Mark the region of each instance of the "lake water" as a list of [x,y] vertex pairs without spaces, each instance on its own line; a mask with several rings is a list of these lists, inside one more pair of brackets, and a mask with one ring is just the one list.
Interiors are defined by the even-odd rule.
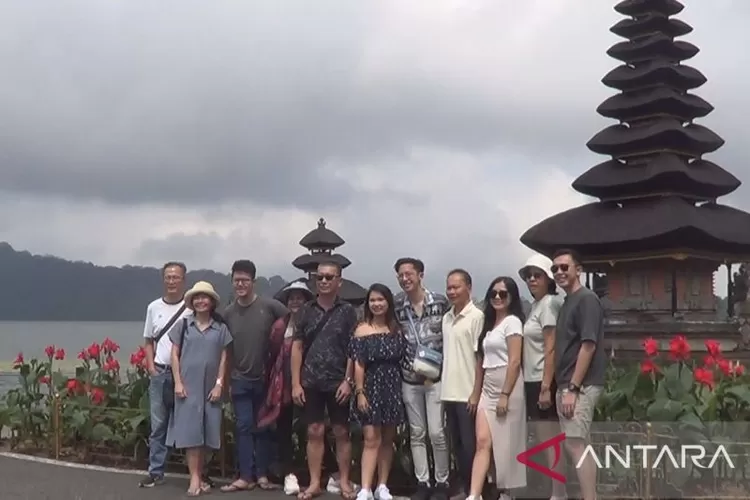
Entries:
[[44,358],[44,348],[51,344],[66,351],[65,367],[74,367],[78,352],[95,342],[100,343],[108,337],[121,346],[117,356],[124,368],[129,362],[129,357],[143,342],[143,322],[10,322],[0,321],[0,394],[17,383],[17,375],[12,371],[11,364],[20,351],[27,360],[33,357]]

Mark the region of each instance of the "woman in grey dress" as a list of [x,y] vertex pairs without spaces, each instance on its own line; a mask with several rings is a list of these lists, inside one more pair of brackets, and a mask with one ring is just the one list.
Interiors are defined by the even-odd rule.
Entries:
[[185,449],[190,478],[187,496],[197,496],[211,488],[200,480],[207,449],[219,450],[221,441],[222,397],[226,369],[227,349],[232,340],[228,327],[215,311],[220,297],[209,282],[200,281],[185,293],[185,304],[194,312],[176,324],[168,335],[173,344],[171,353],[172,367],[175,385],[175,406],[167,436],[167,443],[179,449]]

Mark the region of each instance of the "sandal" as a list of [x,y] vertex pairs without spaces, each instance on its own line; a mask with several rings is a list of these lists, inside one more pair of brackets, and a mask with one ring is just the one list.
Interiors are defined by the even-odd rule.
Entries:
[[200,487],[196,489],[188,489],[186,495],[186,496],[191,497],[197,497],[203,494],[204,492],[202,488],[203,487]]
[[306,491],[301,492],[297,495],[298,500],[312,500],[322,495],[324,493],[320,490],[312,491],[308,490],[304,490]]
[[241,479],[230,484],[221,487],[220,491],[224,493],[230,493],[244,491],[250,491],[254,489],[257,485],[256,483],[251,483],[243,481],[240,484]]
[[345,490],[343,487],[340,494],[341,496],[344,500],[356,500],[357,496],[357,492],[353,489],[354,488]]
[[260,478],[257,483],[258,487],[263,490],[267,491],[279,489],[280,487],[279,485],[272,483],[269,479],[264,477],[265,478]]

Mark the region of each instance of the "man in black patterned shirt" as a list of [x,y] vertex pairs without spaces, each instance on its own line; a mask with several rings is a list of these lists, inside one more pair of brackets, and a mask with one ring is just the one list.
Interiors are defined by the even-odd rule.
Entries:
[[342,497],[353,500],[357,496],[350,481],[351,451],[349,432],[349,398],[351,393],[353,364],[348,355],[349,341],[357,325],[358,320],[355,307],[337,297],[342,282],[341,267],[335,262],[319,264],[316,275],[318,294],[317,299],[309,302],[297,312],[291,357],[292,381],[292,396],[295,403],[302,407],[302,416],[308,427],[307,457],[310,476],[310,483],[307,489],[298,496],[302,500],[309,500],[322,492],[321,481],[325,431],[325,414],[327,410],[336,441],[336,451]]

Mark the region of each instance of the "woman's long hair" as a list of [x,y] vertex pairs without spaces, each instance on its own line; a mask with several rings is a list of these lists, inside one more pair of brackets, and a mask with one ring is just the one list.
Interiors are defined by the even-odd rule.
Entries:
[[523,324],[526,318],[521,300],[518,286],[513,278],[505,276],[501,276],[494,279],[490,284],[485,294],[483,307],[484,317],[484,322],[481,334],[478,340],[478,352],[483,355],[483,343],[487,333],[494,328],[497,317],[496,311],[491,303],[493,289],[499,282],[505,285],[510,301],[508,307],[508,315],[516,316]]
[[385,299],[388,306],[385,316],[385,321],[391,333],[399,332],[399,324],[396,317],[395,308],[395,303],[393,295],[390,289],[386,285],[379,283],[374,283],[369,288],[365,297],[363,318],[366,323],[371,324],[374,318],[374,316],[369,305],[370,296],[374,293],[380,293]]

